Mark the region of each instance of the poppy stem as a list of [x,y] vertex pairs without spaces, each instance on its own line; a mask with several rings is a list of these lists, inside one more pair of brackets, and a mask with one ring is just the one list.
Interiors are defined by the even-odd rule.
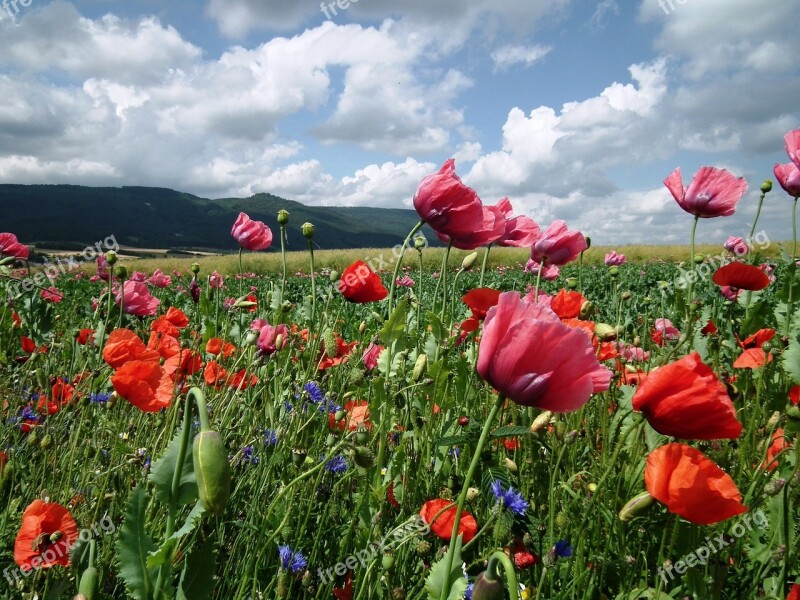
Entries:
[[285,291],[287,276],[287,267],[285,246],[285,242],[286,234],[285,225],[281,224],[280,227],[281,254],[282,256],[282,274],[281,297],[281,302],[285,301]]
[[691,234],[690,253],[690,267],[691,273],[688,284],[687,293],[687,321],[692,318],[689,307],[691,304],[693,299],[694,283],[696,273],[695,258],[695,243],[696,233],[699,217],[695,215]]
[[540,287],[542,272],[545,264],[541,263],[538,270],[537,275],[534,291],[534,303],[538,303],[539,287]]
[[759,201],[755,218],[752,225],[750,233],[748,237],[747,242],[751,244],[755,232],[756,226],[760,216],[764,200],[765,200],[766,192],[762,191]]
[[445,579],[440,596],[440,600],[445,600],[449,597],[451,586],[450,575],[452,570],[454,558],[454,550],[458,535],[459,525],[470,483],[479,463],[482,452],[488,438],[489,431],[497,415],[505,400],[503,395],[499,394],[487,417],[463,483],[458,499],[455,517],[450,541],[445,559]]
[[398,257],[397,258],[390,286],[388,298],[388,315],[391,316],[393,308],[394,293],[396,288],[396,282],[398,278],[400,268],[405,251],[414,235],[420,230],[425,223],[425,221],[421,220],[414,226],[405,239]]
[[508,582],[509,600],[518,600],[519,596],[519,586],[516,577],[514,567],[509,558],[503,551],[495,551],[489,559],[486,571],[489,577],[494,580],[501,580],[498,571],[498,567],[502,566],[503,573]]
[[484,278],[488,260],[488,258],[492,245],[493,244],[489,244],[485,249],[482,265],[480,278],[478,287],[483,287],[484,282]]

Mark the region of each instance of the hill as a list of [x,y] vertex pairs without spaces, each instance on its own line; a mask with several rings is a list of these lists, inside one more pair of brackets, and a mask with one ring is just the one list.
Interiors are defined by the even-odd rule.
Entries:
[[[91,187],[71,185],[30,185],[0,184],[0,206],[3,214],[1,230],[15,233],[22,242],[52,248],[76,249],[114,235],[120,244],[142,248],[192,249],[232,251],[238,249],[229,231],[240,210],[269,225],[275,236],[274,247],[278,247],[277,211],[284,209],[289,210],[288,249],[306,249],[307,243],[300,233],[300,226],[308,220],[316,226],[314,241],[322,248],[390,247],[400,243],[418,220],[415,211],[399,209],[328,207],[311,207],[269,194],[257,194],[248,198],[207,199],[166,188],[138,187]],[[428,229],[425,234],[431,243],[438,241]]]

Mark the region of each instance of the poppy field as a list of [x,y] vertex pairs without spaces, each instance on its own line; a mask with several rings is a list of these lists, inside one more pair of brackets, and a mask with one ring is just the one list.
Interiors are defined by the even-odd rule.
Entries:
[[[561,220],[546,226],[514,213],[509,198],[490,206],[459,179],[452,159],[420,182],[413,204],[420,218],[389,268],[373,270],[366,255],[338,273],[314,257],[314,224],[296,224],[285,210],[277,214],[278,232],[242,213],[231,226],[232,248],[239,245],[238,270],[206,273],[198,263],[181,271],[143,273],[109,249],[87,265],[36,284],[27,246],[11,232],[0,234],[0,284],[6,290],[0,312],[0,570],[0,598],[50,599],[429,599],[800,599],[800,310],[796,218],[800,185],[800,129],[784,138],[790,160],[760,185],[760,202],[784,203],[794,239],[778,245],[754,221],[748,237],[729,237],[716,254],[698,254],[703,219],[724,219],[740,207],[749,183],[723,169],[703,167],[685,184],[678,168],[663,181],[688,232],[685,261],[634,261],[610,251],[601,264],[589,264],[590,239]],[[287,273],[283,242],[287,227],[299,227],[308,242],[307,269]],[[243,270],[243,257],[269,249],[282,253],[283,269],[254,273]],[[494,246],[530,249],[528,264],[487,267]],[[426,223],[446,246],[440,268],[423,262],[429,247],[417,234]],[[452,248],[473,252],[456,265],[447,260]]]

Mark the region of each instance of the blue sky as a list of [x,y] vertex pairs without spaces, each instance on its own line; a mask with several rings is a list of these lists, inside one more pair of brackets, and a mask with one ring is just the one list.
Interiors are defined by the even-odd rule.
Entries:
[[[747,179],[751,188],[734,217],[702,222],[699,236],[709,242],[748,232],[760,186],[776,162],[786,162],[782,135],[800,125],[800,40],[795,33],[800,7],[793,2],[764,3],[760,0],[671,0],[556,0],[360,0],[325,17],[318,2],[301,0],[86,0],[80,1],[6,0],[0,11],[0,182],[165,186],[213,198],[267,192],[309,204],[408,207],[418,182],[454,155],[458,172],[490,204],[508,195],[517,212],[530,215],[545,227],[557,217],[604,244],[685,242],[692,219],[680,211],[661,182],[678,165],[687,181],[701,165],[722,166]],[[761,226],[773,241],[790,237],[788,197],[776,189],[766,205]]]

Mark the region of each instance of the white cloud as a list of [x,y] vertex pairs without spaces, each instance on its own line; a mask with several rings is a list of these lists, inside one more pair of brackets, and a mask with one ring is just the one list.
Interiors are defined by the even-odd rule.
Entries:
[[529,67],[541,60],[551,52],[552,48],[548,46],[536,45],[529,46],[519,45],[506,45],[492,52],[491,57],[495,64],[495,68],[503,70],[515,65],[520,65],[524,67]]

